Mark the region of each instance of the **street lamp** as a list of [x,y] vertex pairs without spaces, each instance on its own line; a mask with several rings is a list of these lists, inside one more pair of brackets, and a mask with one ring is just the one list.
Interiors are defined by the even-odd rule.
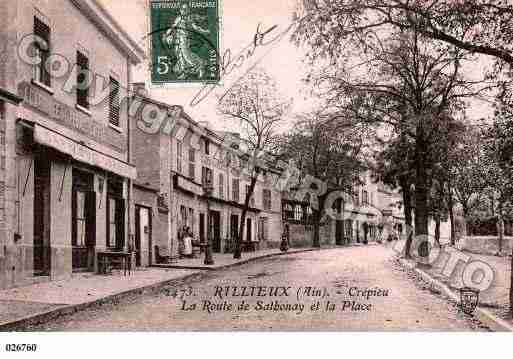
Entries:
[[206,239],[207,241],[205,249],[205,254],[204,265],[213,265],[214,261],[212,255],[211,227],[210,210],[210,197],[213,191],[213,184],[211,178],[207,178],[203,185],[203,189],[207,202],[207,237]]

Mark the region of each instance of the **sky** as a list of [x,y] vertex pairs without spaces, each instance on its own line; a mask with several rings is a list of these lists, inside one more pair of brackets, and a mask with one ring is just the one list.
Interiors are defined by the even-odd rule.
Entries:
[[[228,49],[233,53],[237,53],[251,43],[259,23],[264,30],[277,24],[276,32],[286,28],[291,23],[295,0],[264,0],[252,1],[230,0],[221,0],[221,29],[220,38],[221,54]],[[286,35],[280,42],[271,49],[262,49],[261,54],[270,50],[259,64],[276,82],[279,90],[285,97],[293,99],[293,105],[285,119],[284,123],[291,123],[293,113],[300,112],[310,107],[310,102],[305,100],[305,95],[302,89],[302,79],[306,72],[302,61],[304,57],[303,52],[289,41],[290,36]],[[235,124],[230,120],[223,119],[217,115],[216,106],[216,96],[211,95],[206,100],[195,106],[188,105],[201,86],[197,84],[177,85],[171,85],[161,88],[151,85],[150,81],[149,66],[145,64],[134,71],[134,81],[142,81],[146,83],[152,97],[165,103],[182,105],[187,113],[195,120],[199,122],[208,121],[214,129],[232,130]],[[149,14],[145,0],[99,0],[104,6],[133,38],[146,49],[148,49],[147,39]],[[255,53],[254,59],[248,60],[248,66],[256,59],[261,57],[259,53]]]
[[[265,29],[277,25],[276,32],[286,28],[291,22],[296,0],[259,0],[255,1],[239,0],[220,0],[221,8],[221,29],[220,38],[221,54],[229,48],[233,54],[239,52],[252,41],[258,25]],[[262,49],[250,60],[246,61],[246,69],[257,58],[264,57],[259,66],[275,79],[279,90],[283,95],[293,100],[293,104],[280,130],[285,132],[293,121],[294,114],[309,110],[315,105],[314,100],[308,97],[308,92],[301,81],[306,74],[307,67],[303,62],[304,52],[290,42],[290,35],[286,35],[277,45]],[[145,82],[151,96],[157,100],[174,105],[181,105],[192,118],[199,122],[208,122],[215,130],[233,130],[239,126],[231,120],[222,119],[217,113],[216,108],[217,101],[215,94],[222,94],[220,89],[199,104],[191,107],[190,102],[201,86],[197,84],[173,84],[164,88],[151,85],[149,67],[147,63],[134,70],[134,81]],[[128,33],[145,49],[149,48],[148,39],[145,35],[149,32],[149,13],[147,0],[99,0]],[[471,100],[471,110],[467,113],[472,121],[491,115],[491,108],[487,103],[477,100]],[[491,61],[484,59],[479,59],[472,63],[466,64],[466,72],[473,78],[479,78]],[[245,72],[244,65],[240,73],[231,75],[231,79],[222,80],[226,87]]]

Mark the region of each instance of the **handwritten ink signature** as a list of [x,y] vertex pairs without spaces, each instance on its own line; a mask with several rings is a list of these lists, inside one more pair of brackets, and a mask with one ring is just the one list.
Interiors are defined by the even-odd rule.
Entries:
[[[294,27],[295,23],[292,23],[282,31],[278,33],[272,38],[269,39],[268,35],[278,28],[278,24],[273,26],[264,31],[261,30],[261,24],[259,23],[257,27],[256,32],[250,44],[240,51],[237,55],[232,57],[232,53],[230,49],[225,50],[220,62],[221,70],[221,78],[232,73],[236,68],[241,68],[246,61],[253,57],[257,49],[260,48],[265,47],[278,42]],[[215,83],[206,83],[193,98],[190,103],[191,106],[196,106],[209,96],[220,85]],[[231,89],[237,83],[260,63],[267,54],[266,52],[259,58],[219,97],[219,101],[221,101]]]

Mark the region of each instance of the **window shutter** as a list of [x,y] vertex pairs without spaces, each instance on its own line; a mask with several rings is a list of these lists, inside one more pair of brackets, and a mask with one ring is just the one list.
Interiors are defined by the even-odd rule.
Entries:
[[109,105],[109,121],[112,125],[120,127],[120,111],[119,88],[119,82],[110,76],[110,82]]
[[[76,92],[77,96],[77,104],[85,108],[89,108],[88,97],[89,92],[88,88],[82,89],[77,88]],[[77,65],[80,69],[87,70],[89,69],[89,61],[88,57],[81,52],[77,50]],[[87,83],[88,79],[83,77],[87,77],[87,75],[83,73],[79,73],[77,76],[77,84],[83,82]]]

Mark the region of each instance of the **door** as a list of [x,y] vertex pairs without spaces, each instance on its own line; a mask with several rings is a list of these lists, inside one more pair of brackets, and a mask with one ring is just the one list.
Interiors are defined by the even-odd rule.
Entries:
[[221,252],[221,245],[220,224],[220,212],[216,211],[211,211],[211,223],[212,233],[211,231],[212,239],[213,250],[216,254]]
[[247,218],[246,225],[246,240],[247,242],[251,242],[252,238],[252,222],[250,218]]
[[336,244],[337,245],[343,245],[344,243],[343,238],[344,230],[343,225],[343,221],[341,220],[336,220],[335,236]]
[[39,157],[34,160],[34,197],[33,250],[33,265],[34,275],[49,275],[50,269],[50,230],[49,226],[50,222],[50,175],[49,162],[41,160]]
[[92,174],[73,169],[72,211],[72,267],[74,271],[94,270],[94,253],[96,229],[95,223],[96,219],[96,196],[92,189],[93,178]]
[[231,246],[230,244],[230,249],[233,249],[235,245],[235,242],[238,236],[238,216],[233,214],[230,217],[230,240]]
[[[143,251],[151,249],[151,221],[150,210],[144,207],[136,206],[136,231],[135,242],[136,262],[136,266],[143,266]],[[151,258],[150,253],[148,253],[149,258]]]
[[205,215],[204,213],[200,213],[199,222],[199,234],[201,244],[206,242],[205,237]]

